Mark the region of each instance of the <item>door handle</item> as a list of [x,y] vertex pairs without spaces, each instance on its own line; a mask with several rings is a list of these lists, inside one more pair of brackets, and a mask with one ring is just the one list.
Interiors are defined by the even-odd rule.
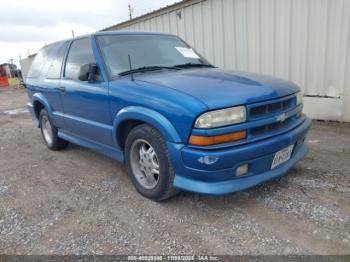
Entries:
[[65,92],[66,88],[62,86],[58,87],[58,88],[61,92]]

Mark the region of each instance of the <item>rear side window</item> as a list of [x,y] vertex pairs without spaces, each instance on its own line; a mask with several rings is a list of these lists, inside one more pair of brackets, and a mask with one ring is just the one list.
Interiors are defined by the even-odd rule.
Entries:
[[47,62],[49,58],[49,56],[51,52],[54,47],[54,45],[50,45],[41,49],[37,54],[31,66],[30,67],[27,78],[39,78],[42,74],[42,70],[44,66]]
[[49,57],[49,62],[47,71],[46,76],[46,78],[51,79],[59,79],[60,77],[61,70],[62,64],[64,57],[65,51],[68,44],[68,42],[64,42],[57,46],[57,48],[53,51]]
[[80,68],[82,65],[90,63],[94,63],[95,61],[90,41],[88,38],[82,38],[84,39],[79,39],[74,41],[71,46],[69,50],[65,68],[65,78],[68,79],[77,80]]

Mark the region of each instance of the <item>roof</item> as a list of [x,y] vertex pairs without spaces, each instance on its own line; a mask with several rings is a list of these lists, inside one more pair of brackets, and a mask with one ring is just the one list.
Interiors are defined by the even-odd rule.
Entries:
[[90,37],[88,36],[109,35],[168,35],[173,36],[172,34],[156,32],[140,32],[122,31],[101,31],[103,32],[98,31],[93,33],[81,35],[73,38],[73,37],[61,40],[45,45],[44,47],[62,42],[64,42],[78,39],[85,38]]
[[167,6],[151,12],[120,23],[116,24],[100,30],[101,31],[106,31],[119,29],[135,23],[141,21],[148,19],[151,17],[154,17],[162,15],[164,13],[180,9],[193,4],[197,2],[201,2],[206,0],[183,0],[181,1]]
[[[166,33],[154,32],[139,32],[121,31],[105,31],[101,32],[98,32],[82,35],[75,38],[69,38],[50,43],[42,47],[41,49],[48,46],[62,42],[74,40],[72,39],[79,39],[87,37],[94,35],[138,35],[157,35],[174,36],[174,35]],[[35,57],[37,53],[33,53],[35,54],[28,55],[27,58]],[[1,64],[1,65],[5,65],[6,63],[5,64]]]
[[156,32],[139,32],[121,31],[102,31],[100,32],[96,32],[90,35],[124,35],[172,35],[172,34]]

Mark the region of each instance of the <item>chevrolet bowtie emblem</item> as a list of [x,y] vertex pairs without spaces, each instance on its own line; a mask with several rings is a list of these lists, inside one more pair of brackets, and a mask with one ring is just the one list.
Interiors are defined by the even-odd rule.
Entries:
[[279,118],[280,123],[281,122],[284,122],[287,118],[287,114],[286,113],[282,113]]

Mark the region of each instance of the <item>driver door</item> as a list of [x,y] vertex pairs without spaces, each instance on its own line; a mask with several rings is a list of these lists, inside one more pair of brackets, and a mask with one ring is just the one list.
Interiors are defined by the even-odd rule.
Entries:
[[65,131],[78,137],[102,144],[111,146],[113,145],[112,132],[112,121],[110,113],[110,105],[108,93],[108,82],[103,79],[99,73],[94,81],[80,81],[78,78],[80,67],[89,63],[95,63],[95,58],[91,44],[91,38],[87,37],[78,39],[72,41],[66,58],[64,70],[60,88],[62,96],[62,101],[65,118]]

